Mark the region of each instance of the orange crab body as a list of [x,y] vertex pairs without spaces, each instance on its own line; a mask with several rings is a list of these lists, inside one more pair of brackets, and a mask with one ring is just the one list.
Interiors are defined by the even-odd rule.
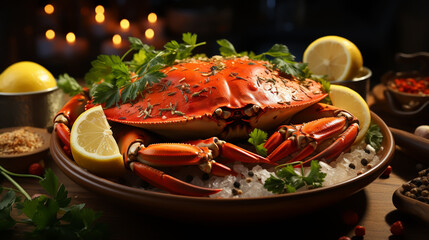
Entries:
[[285,122],[296,113],[318,102],[326,96],[319,83],[309,79],[301,81],[291,76],[281,76],[279,72],[268,67],[269,63],[264,61],[253,61],[245,57],[226,59],[213,57],[207,60],[191,60],[176,64],[163,70],[168,76],[142,92],[140,97],[130,103],[121,104],[120,107],[112,107],[105,110],[106,117],[110,120],[146,129],[172,139],[206,138],[214,136],[227,139],[247,137],[250,130],[257,128],[270,131]]

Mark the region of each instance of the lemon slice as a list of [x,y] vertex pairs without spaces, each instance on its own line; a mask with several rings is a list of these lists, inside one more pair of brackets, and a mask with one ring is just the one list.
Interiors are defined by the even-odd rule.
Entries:
[[371,119],[370,110],[366,102],[358,93],[351,89],[347,87],[339,85],[331,84],[330,91],[329,95],[333,105],[339,108],[344,109],[348,111],[356,117],[359,121],[359,127],[360,129],[357,137],[355,143],[360,142],[364,137],[370,125]]
[[307,63],[310,70],[313,74],[320,75],[327,75],[328,81],[339,81],[350,80],[354,78],[362,67],[363,65],[363,59],[360,51],[354,43],[342,37],[336,36],[326,36],[318,39],[311,43],[304,52],[303,58],[303,62]]
[[0,92],[28,92],[39,91],[51,88],[57,86],[56,81],[52,74],[45,68],[39,64],[34,62],[26,61],[22,61],[13,64],[7,68],[0,76]]
[[74,159],[78,165],[97,175],[105,177],[117,177],[123,175],[125,171],[122,154],[121,155],[117,144],[113,136],[103,110],[101,106],[96,106],[86,111],[79,116],[72,127],[70,138],[71,151]]

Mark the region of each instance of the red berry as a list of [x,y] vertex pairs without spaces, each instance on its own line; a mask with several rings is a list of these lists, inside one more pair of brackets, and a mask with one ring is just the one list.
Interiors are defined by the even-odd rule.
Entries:
[[392,172],[392,167],[389,165],[385,170],[381,176],[381,177],[386,178],[388,178]]
[[35,175],[42,176],[44,172],[44,169],[42,165],[38,163],[34,163],[30,165],[28,169],[28,173],[31,174]]
[[394,222],[391,226],[390,230],[393,235],[402,235],[404,230],[404,229],[403,225],[401,221],[398,221]]
[[363,226],[357,225],[354,230],[355,231],[355,235],[360,237],[365,235],[365,227]]

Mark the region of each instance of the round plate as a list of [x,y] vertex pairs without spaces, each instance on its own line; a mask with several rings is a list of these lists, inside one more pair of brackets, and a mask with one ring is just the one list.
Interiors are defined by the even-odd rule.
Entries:
[[6,128],[0,129],[0,133],[11,132],[22,128],[26,128],[31,131],[40,135],[43,140],[43,144],[41,147],[27,153],[11,154],[6,155],[0,154],[0,165],[6,169],[13,172],[22,173],[27,173],[29,166],[33,163],[38,162],[43,159],[46,154],[50,144],[50,135],[45,128],[38,128],[26,126],[21,127],[16,127]]
[[53,159],[62,171],[76,183],[90,190],[117,201],[123,206],[130,206],[134,210],[140,210],[146,213],[166,217],[199,219],[216,220],[224,221],[226,215],[229,220],[239,220],[260,218],[279,218],[292,217],[324,207],[339,201],[357,192],[372,182],[383,173],[393,156],[395,144],[392,135],[387,126],[376,114],[371,113],[373,122],[379,125],[384,136],[382,145],[384,149],[381,154],[379,163],[366,172],[351,179],[335,185],[301,192],[275,195],[270,197],[217,199],[202,197],[191,197],[151,191],[124,185],[102,178],[88,172],[79,166],[63,152],[59,139],[55,133],[52,134],[50,148]]

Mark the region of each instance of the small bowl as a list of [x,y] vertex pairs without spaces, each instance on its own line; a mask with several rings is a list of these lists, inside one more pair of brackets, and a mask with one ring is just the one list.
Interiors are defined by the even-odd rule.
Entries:
[[147,190],[118,183],[95,175],[78,166],[63,150],[59,139],[54,130],[51,136],[51,144],[50,149],[53,160],[66,175],[78,184],[111,200],[122,206],[131,206],[130,211],[140,210],[145,213],[171,218],[176,220],[180,219],[216,221],[241,221],[257,219],[263,219],[290,218],[322,208],[342,200],[360,190],[372,182],[384,172],[394,154],[395,145],[393,137],[386,124],[376,114],[371,113],[372,120],[379,126],[384,137],[382,144],[383,150],[380,154],[380,162],[364,173],[340,183],[331,186],[313,189],[306,191],[275,195],[267,197],[239,198],[222,198],[218,199],[205,197],[191,197]]
[[333,84],[340,85],[348,87],[352,89],[361,95],[362,98],[367,101],[370,87],[370,80],[372,75],[372,71],[368,68],[367,67],[363,67],[359,72],[357,76],[351,80],[339,81],[332,81],[329,83]]
[[406,196],[403,194],[404,190],[402,186],[401,185],[394,193],[392,199],[392,201],[395,207],[399,210],[404,212],[405,213],[418,217],[424,221],[428,223],[429,223],[429,204],[410,197]]
[[398,78],[420,78],[429,76],[429,52],[418,52],[413,54],[398,53],[395,57],[396,64],[398,69],[402,69],[404,70],[392,71],[388,71],[381,77],[381,81],[385,88],[384,94],[391,110],[397,115],[408,116],[412,116],[420,114],[420,113],[429,112],[429,94],[415,94],[402,92],[392,87],[394,85],[393,81]]
[[21,173],[28,173],[28,167],[33,163],[41,161],[47,155],[50,143],[50,133],[48,133],[46,129],[38,128],[27,126],[24,127],[16,127],[6,128],[0,129],[0,133],[11,132],[18,129],[22,128],[26,128],[30,131],[39,134],[43,140],[43,145],[35,150],[25,153],[14,154],[10,154],[6,155],[0,154],[0,165],[6,169],[12,172]]
[[55,115],[61,108],[64,104],[64,92],[57,87],[53,87],[45,90],[32,92],[12,93],[0,92],[0,115],[2,116],[0,119],[0,127],[2,128],[20,126],[30,126],[42,128],[45,128],[53,125],[52,120]]
[[415,72],[387,72],[383,77],[382,82],[386,85],[387,92],[395,102],[396,107],[403,111],[410,111],[408,112],[414,111],[425,108],[429,103],[429,94],[417,94],[401,92],[394,88],[394,80],[400,78],[416,78],[423,77],[419,73]]

